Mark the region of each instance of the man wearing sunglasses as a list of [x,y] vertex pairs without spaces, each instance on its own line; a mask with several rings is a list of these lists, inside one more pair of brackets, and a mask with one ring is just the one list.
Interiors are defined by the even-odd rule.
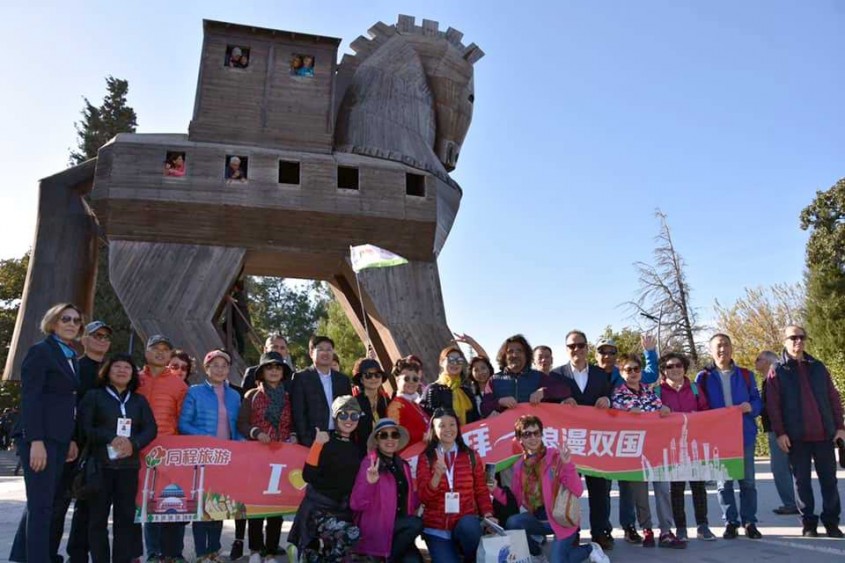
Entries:
[[803,526],[803,537],[816,537],[819,518],[816,514],[811,479],[811,465],[815,465],[822,498],[822,509],[820,518],[829,538],[843,538],[839,525],[841,506],[837,487],[834,445],[837,440],[845,440],[842,401],[824,364],[805,352],[807,336],[802,326],[790,325],[784,331],[784,349],[781,361],[770,370],[766,382],[766,406],[772,429],[777,436],[777,444],[788,456],[795,484],[797,506],[801,514]]
[[[570,388],[571,396],[564,403],[595,407],[601,409],[609,409],[612,386],[607,373],[597,366],[588,364],[587,359],[589,353],[586,334],[578,330],[572,330],[565,336],[565,341],[569,362],[552,370],[550,376],[563,382]],[[609,490],[610,481],[601,477],[584,476],[589,494],[590,526],[592,541],[600,545],[603,550],[613,550],[612,527],[609,520],[610,512]]]
[[[81,403],[82,399],[87,391],[94,387],[105,356],[109,351],[113,329],[104,322],[97,320],[86,325],[84,333],[80,340],[85,353],[78,360],[80,381],[77,393],[77,405]],[[67,545],[67,553],[71,563],[87,561],[89,557],[88,534],[88,509],[86,500],[78,499],[74,501],[74,510]],[[63,533],[66,514],[71,502],[70,488],[76,473],[76,463],[68,463],[65,468],[60,494],[57,498],[54,508],[52,533]],[[76,438],[80,451],[83,447],[84,439],[79,430]],[[55,538],[56,544],[60,543],[61,537]]]

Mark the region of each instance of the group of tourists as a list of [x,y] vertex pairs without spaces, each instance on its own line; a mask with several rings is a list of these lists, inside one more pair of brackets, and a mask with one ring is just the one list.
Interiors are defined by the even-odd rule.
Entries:
[[[549,346],[531,347],[522,334],[507,338],[493,359],[470,336],[460,335],[441,352],[433,381],[427,385],[423,363],[413,355],[397,360],[388,374],[374,358],[359,358],[349,377],[339,371],[332,339],[314,335],[308,344],[311,366],[296,372],[281,334],[268,336],[259,364],[248,368],[240,388],[229,383],[233,357],[223,349],[210,350],[202,360],[205,382],[187,386],[194,362],[165,335],[152,335],[145,344],[145,365],[139,370],[127,354],[108,355],[113,329],[99,320],[85,324],[80,308],[65,302],[48,310],[40,326],[46,338],[30,348],[21,366],[22,406],[16,433],[28,500],[9,559],[37,563],[57,561],[67,509],[76,496],[67,549],[69,560],[124,563],[146,556],[147,561],[183,561],[185,522],[134,522],[140,452],[158,436],[195,435],[268,444],[282,441],[310,448],[301,474],[308,485],[288,536],[288,560],[422,562],[416,540],[421,536],[434,563],[474,560],[485,529],[525,530],[532,559],[545,562],[544,545],[551,539],[552,562],[606,562],[614,544],[610,514],[611,481],[599,476],[579,476],[565,441],[559,449],[543,443],[543,420],[530,413],[515,421],[514,438],[522,453],[514,465],[493,475],[462,436],[462,426],[524,404],[550,403],[665,415],[731,407],[741,408],[745,461],[744,477],[738,480],[739,504],[732,480],[717,483],[725,539],[759,539],[754,461],[757,417],[765,413],[764,427],[772,434],[774,478],[793,482],[777,484],[785,504],[775,512],[800,515],[805,537],[819,534],[810,471],[814,464],[822,493],[821,522],[828,537],[842,538],[833,442],[845,439],[842,402],[824,365],[804,351],[808,334],[800,326],[786,326],[782,356],[762,351],[755,368],[763,377],[762,396],[753,372],[734,363],[730,336],[716,333],[708,342],[712,362],[691,379],[689,358],[674,351],[658,356],[654,338],[642,336],[643,355],[620,355],[614,340],[602,339],[595,346],[593,364],[586,334],[574,329],[565,336],[567,361],[555,369]],[[686,482],[653,482],[658,533],[654,532],[647,482],[621,482],[618,520],[625,541],[645,547],[684,549],[689,542],[684,496]],[[280,545],[283,516],[236,521],[230,560],[249,554],[250,563],[274,560],[285,552]],[[194,547],[198,562],[220,561],[222,520],[192,522]],[[712,541],[704,482],[691,482],[697,540]],[[576,501],[587,487],[590,522],[557,513],[561,490]],[[420,440],[425,443],[414,473],[399,453]],[[458,343],[468,343],[476,354],[468,360]],[[581,528],[589,528],[591,542],[579,542]],[[112,543],[108,541],[108,514],[112,515]]]

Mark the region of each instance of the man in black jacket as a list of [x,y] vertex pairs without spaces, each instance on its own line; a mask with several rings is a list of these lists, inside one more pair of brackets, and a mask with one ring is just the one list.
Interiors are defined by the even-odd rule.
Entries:
[[[597,366],[587,364],[588,347],[586,335],[578,330],[572,330],[566,335],[565,342],[570,362],[552,370],[550,376],[566,383],[570,387],[571,397],[563,403],[585,406],[593,406],[600,409],[610,408],[610,397],[612,390],[610,379],[607,373]],[[605,551],[613,548],[613,539],[611,534],[609,494],[610,481],[599,477],[585,476],[585,480],[589,494],[590,524],[592,541],[599,544]]]
[[[104,358],[110,347],[113,329],[102,321],[94,321],[87,324],[81,340],[85,353],[78,359],[79,371],[79,384],[77,394],[77,407],[81,402],[85,393],[94,387]],[[76,500],[66,548],[70,563],[82,563],[89,561],[88,526],[88,508],[85,500]],[[51,526],[51,546],[58,550],[64,532],[65,518],[71,502],[71,489],[76,470],[76,461],[65,464],[62,477],[54,502]],[[77,427],[75,439],[80,450],[84,447],[82,429]],[[60,556],[55,555],[56,561]]]
[[348,377],[332,369],[332,363],[334,351],[334,342],[326,336],[313,336],[309,344],[313,366],[294,374],[291,387],[292,411],[295,432],[299,444],[310,447],[314,441],[316,430],[334,430],[334,423],[330,415],[332,401],[339,396],[352,394],[351,384]]

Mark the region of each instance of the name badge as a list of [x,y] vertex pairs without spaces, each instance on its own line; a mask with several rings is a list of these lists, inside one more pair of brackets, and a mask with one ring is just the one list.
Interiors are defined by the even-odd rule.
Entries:
[[445,495],[445,514],[456,514],[460,513],[460,493],[456,492],[446,492]]
[[128,438],[131,437],[131,432],[132,420],[129,418],[118,418],[117,423],[117,427],[116,432],[117,436],[124,437]]

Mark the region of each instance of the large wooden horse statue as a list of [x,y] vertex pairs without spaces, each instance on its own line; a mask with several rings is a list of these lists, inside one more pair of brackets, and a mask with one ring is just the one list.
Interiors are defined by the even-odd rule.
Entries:
[[[412,352],[422,357],[430,376],[435,375],[438,351],[449,339],[436,259],[456,217],[462,191],[448,173],[455,168],[471,119],[474,99],[473,65],[484,53],[473,44],[464,47],[460,31],[440,31],[437,22],[401,16],[394,26],[379,22],[350,45],[355,52],[336,63],[340,39],[205,20],[197,93],[188,134],[120,134],[100,149],[97,158],[41,180],[38,224],[23,299],[3,379],[18,379],[23,352],[38,338],[38,322],[50,304],[71,300],[92,311],[98,238],[108,241],[110,281],[141,338],[162,332],[196,357],[224,344],[213,321],[239,274],[326,280],[363,338],[362,300],[375,350],[386,368],[398,357]],[[382,247],[408,258],[409,265],[360,272],[360,293],[349,263],[349,246],[367,243]]]

